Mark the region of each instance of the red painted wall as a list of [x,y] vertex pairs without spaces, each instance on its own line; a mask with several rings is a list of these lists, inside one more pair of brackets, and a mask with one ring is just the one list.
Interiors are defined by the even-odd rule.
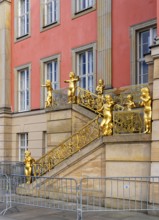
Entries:
[[79,17],[75,19],[72,19],[71,8],[71,0],[62,0],[60,4],[60,25],[43,32],[40,32],[40,0],[32,0],[31,3],[31,37],[16,43],[14,41],[14,13],[13,2],[12,5],[12,74],[11,72],[12,78],[11,94],[12,100],[12,109],[14,105],[14,68],[31,62],[32,67],[31,72],[31,109],[38,109],[40,105],[40,59],[51,56],[55,54],[61,54],[61,63],[60,70],[61,87],[65,87],[66,85],[63,81],[68,78],[68,74],[72,69],[71,53],[71,49],[79,47],[96,41],[97,37],[96,25],[97,27],[96,11],[91,12],[83,16]]
[[[31,62],[32,67],[31,72],[31,109],[38,109],[40,105],[40,59],[51,56],[55,54],[61,54],[60,72],[61,88],[67,86],[63,81],[68,78],[68,74],[72,70],[71,49],[92,43],[97,41],[97,12],[95,11],[72,20],[71,7],[72,0],[61,0],[60,9],[60,25],[52,28],[43,32],[40,32],[40,0],[35,0],[31,2],[31,37],[28,38],[19,42],[14,42],[14,1],[12,1],[12,31],[11,42],[12,46],[11,83],[11,92],[12,108],[14,111],[14,68]],[[119,87],[131,84],[130,83],[130,26],[155,18],[157,11],[156,0],[112,0],[112,79],[113,87]]]
[[130,26],[143,22],[147,21],[151,19],[156,18],[156,0],[113,0],[112,3],[112,37],[113,35],[112,42],[112,60],[113,82],[113,87],[117,87],[129,85],[130,83]]
[[157,11],[157,36],[159,36],[159,1],[157,1],[157,7],[156,5]]

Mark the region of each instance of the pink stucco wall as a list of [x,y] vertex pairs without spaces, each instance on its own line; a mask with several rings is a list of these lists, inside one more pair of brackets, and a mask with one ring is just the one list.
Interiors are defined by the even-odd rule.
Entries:
[[[26,64],[31,63],[31,109],[38,109],[40,106],[40,59],[48,57],[57,54],[61,54],[60,71],[60,86],[65,87],[66,85],[63,81],[68,78],[68,74],[72,69],[71,49],[89,44],[93,42],[97,42],[97,10],[72,20],[71,8],[72,0],[61,0],[60,9],[60,25],[40,33],[40,0],[31,1],[31,37],[28,38],[19,42],[14,42],[14,1],[12,1],[12,37],[11,35],[12,43],[12,59],[11,70],[12,68],[11,77],[11,92],[12,108],[14,111],[14,68]],[[130,26],[156,18],[157,12],[159,18],[159,10],[156,5],[156,0],[112,0],[112,83],[113,87],[119,87],[131,84],[130,83]],[[97,64],[98,66],[98,59]]]
[[40,59],[51,56],[57,54],[61,54],[60,73],[60,82],[62,88],[66,86],[63,81],[68,78],[68,73],[72,70],[71,51],[73,49],[96,41],[97,36],[96,25],[97,27],[96,11],[91,12],[83,16],[79,17],[75,19],[72,19],[71,4],[72,0],[62,0],[60,6],[60,25],[43,32],[40,32],[40,0],[31,1],[31,37],[16,43],[14,41],[14,14],[13,3],[12,6],[12,87],[11,91],[12,101],[12,109],[14,105],[14,68],[31,62],[31,109],[38,109],[40,105]]
[[129,85],[130,83],[130,26],[143,22],[147,21],[151,19],[156,18],[156,0],[113,0],[112,3],[112,37],[113,35],[112,42],[112,58],[113,80],[113,87],[117,87]]

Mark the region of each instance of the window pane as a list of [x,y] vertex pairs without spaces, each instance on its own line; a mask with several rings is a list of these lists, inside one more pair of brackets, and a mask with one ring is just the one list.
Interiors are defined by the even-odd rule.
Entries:
[[93,91],[93,51],[94,50],[90,49],[88,50],[87,50],[83,52],[78,55],[77,54],[77,59],[79,59],[80,60],[76,63],[79,63],[78,72],[79,75],[81,79],[80,86],[86,89],[87,90]]
[[22,161],[24,161],[24,156],[26,149],[27,151],[28,145],[28,133],[21,133],[23,134],[19,134],[19,159]]
[[148,43],[149,35],[149,31],[146,31],[141,33],[141,38],[142,44],[146,43],[147,44]]
[[93,76],[89,76],[88,79],[88,88],[92,93],[93,91]]
[[76,10],[77,12],[80,11],[84,10],[92,6],[93,6],[93,0],[76,0]]
[[29,0],[26,0],[26,12],[29,12]]
[[19,16],[18,23],[18,37],[25,35],[29,32],[29,0],[20,0],[19,5],[18,18]]
[[19,110],[22,111],[27,110],[29,109],[30,99],[29,94],[30,96],[29,87],[29,73],[28,69],[26,69],[19,72]]
[[148,65],[144,62],[146,61],[141,61],[139,64],[140,69],[139,82],[140,84],[147,83],[148,83]]
[[23,90],[25,87],[25,73],[26,72],[22,71],[19,76],[20,78],[20,90]]
[[81,76],[86,74],[86,54],[84,53],[82,54],[80,54],[79,58],[80,56],[79,60],[80,58],[80,63],[79,61],[80,65],[80,74]]
[[21,147],[20,152],[20,161],[24,161],[25,153],[25,149],[22,149]]
[[25,0],[20,0],[20,15],[24,14],[25,12]]
[[29,91],[26,91],[26,109],[29,109]]
[[148,81],[148,74],[144,75],[143,76],[143,83],[147,83]]
[[25,91],[21,91],[20,94],[20,110],[25,110]]
[[25,146],[25,134],[21,134],[20,137],[20,144],[22,146],[20,147]]
[[54,82],[57,82],[57,62],[54,62]]
[[93,53],[94,52],[90,51],[88,53],[88,73],[93,73]]
[[59,74],[58,71],[58,62],[56,58],[55,60],[49,61],[49,62],[44,65],[46,65],[45,76],[45,80],[49,79],[52,83],[53,89],[58,89],[59,82],[57,81],[59,80],[58,75]]
[[140,56],[139,54],[140,58],[142,58],[145,56],[143,55],[149,52],[149,46],[150,42],[149,35],[150,37],[149,31],[144,31],[146,32],[141,32],[139,37],[140,37],[139,45],[140,47]]
[[50,62],[51,63],[47,63],[47,80],[48,78],[51,82],[52,80],[52,63]]
[[57,0],[52,0],[48,1],[45,1],[45,8],[44,13],[45,13],[44,17],[46,18],[45,21],[45,25],[48,25],[53,23],[57,21],[57,8],[58,10],[57,5]]
[[80,86],[85,89],[87,89],[86,86],[86,78],[82,77],[80,80]]
[[144,55],[150,52],[150,51],[149,47],[153,44],[154,40],[154,39],[156,36],[156,27],[149,27],[151,28],[146,28],[148,29],[141,32],[141,31],[136,34],[138,34],[137,39],[138,39],[137,44],[137,53],[138,51],[137,58],[137,83],[148,83],[148,67],[144,60]]

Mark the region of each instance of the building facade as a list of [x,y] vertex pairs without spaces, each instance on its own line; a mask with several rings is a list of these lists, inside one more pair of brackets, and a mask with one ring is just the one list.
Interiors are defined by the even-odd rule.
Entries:
[[[64,105],[59,108],[48,110],[45,109],[45,103],[46,93],[45,88],[41,87],[47,79],[51,80],[54,91],[64,90],[67,86],[63,81],[69,77],[69,71],[74,71],[80,78],[79,86],[94,93],[99,79],[103,79],[105,83],[105,91],[115,88],[140,84],[149,84],[151,91],[153,102],[153,110],[152,135],[144,137],[144,144],[141,137],[136,141],[140,147],[140,153],[146,151],[146,155],[140,160],[133,157],[132,161],[143,162],[141,168],[149,171],[145,173],[150,175],[150,170],[157,170],[159,158],[153,158],[153,152],[159,152],[157,145],[159,140],[157,136],[157,130],[159,121],[158,94],[158,56],[159,52],[157,46],[159,7],[157,0],[51,0],[0,0],[0,16],[3,18],[0,22],[0,88],[1,92],[0,105],[0,127],[1,131],[0,135],[1,139],[0,144],[0,156],[1,160],[23,161],[24,157],[24,151],[27,149],[31,150],[33,156],[36,160],[49,150],[56,146],[76,131],[89,120],[86,113],[81,113],[83,110],[71,105]],[[112,143],[117,144],[116,139],[112,139],[108,148],[108,156],[111,149]],[[145,62],[145,54],[151,54],[148,57]],[[106,169],[110,170],[113,168],[108,169],[111,165],[109,162]],[[126,142],[122,146],[128,147]],[[132,143],[135,141],[132,136]],[[108,157],[104,159],[110,161]],[[139,166],[135,163],[135,167]]]

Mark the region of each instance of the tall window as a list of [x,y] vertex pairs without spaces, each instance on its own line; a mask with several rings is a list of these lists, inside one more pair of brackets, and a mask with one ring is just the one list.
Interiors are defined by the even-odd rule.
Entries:
[[19,0],[18,3],[18,10],[17,21],[18,19],[17,24],[18,22],[17,26],[18,24],[18,36],[16,37],[21,37],[27,35],[29,32],[29,0]]
[[77,71],[80,78],[80,87],[81,87],[88,90],[93,91],[94,80],[93,73],[93,49],[90,49],[83,51],[77,54]]
[[89,8],[93,7],[94,1],[95,0],[76,0],[76,12],[79,12]]
[[43,21],[43,27],[53,24],[58,22],[59,14],[59,0],[42,0],[43,6],[43,17],[42,15],[43,19],[42,17]]
[[28,145],[28,133],[23,133],[19,134],[19,159],[20,161],[24,161],[24,156],[26,149],[27,151]]
[[18,78],[19,86],[19,90],[18,94],[19,102],[18,101],[19,105],[19,111],[26,111],[30,109],[30,81],[29,68],[25,68],[27,69],[20,70],[18,73],[19,80]]
[[52,86],[54,90],[59,89],[59,78],[58,63],[57,59],[53,60],[52,60],[45,63],[45,82],[48,78],[52,83]]
[[157,35],[157,32],[156,27],[152,27],[154,28],[149,28],[142,31],[139,31],[137,35],[137,50],[138,48],[137,55],[137,83],[140,84],[147,83],[148,81],[148,65],[145,63],[144,58],[144,54],[148,53],[150,51],[149,47],[152,45],[153,45],[154,40]]

